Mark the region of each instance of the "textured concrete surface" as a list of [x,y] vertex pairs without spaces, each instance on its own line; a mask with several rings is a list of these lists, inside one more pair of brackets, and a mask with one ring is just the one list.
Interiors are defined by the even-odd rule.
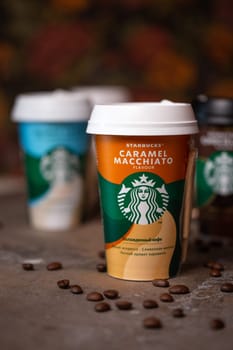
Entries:
[[[152,286],[152,282],[133,282],[118,280],[110,277],[105,273],[96,272],[96,264],[101,261],[97,252],[103,248],[102,230],[100,221],[96,219],[71,232],[59,234],[39,233],[30,228],[27,222],[24,196],[0,196],[0,220],[1,224],[0,232],[0,350],[25,350],[96,349],[119,349],[123,348],[140,349],[222,349],[233,349],[233,294],[220,292],[219,286],[226,281],[233,281],[233,273],[232,244],[226,244],[222,247],[212,246],[208,252],[198,252],[195,243],[190,244],[188,259],[179,276],[169,281],[172,284],[183,283],[190,287],[191,293],[183,296],[175,296],[175,303],[166,304],[159,301],[159,295],[166,290]],[[111,311],[101,314],[94,311],[94,303],[86,301],[86,293],[93,291],[101,291],[112,288],[119,290],[122,299],[133,301],[132,311],[121,311],[116,309],[114,301],[109,301],[112,307]],[[215,278],[209,276],[209,270],[203,266],[203,262],[212,259],[218,260],[226,265],[222,277]],[[62,290],[57,287],[57,281],[64,278],[69,278],[72,284],[80,284],[85,292],[81,295],[72,295],[69,290]],[[142,323],[144,318],[152,315],[159,317],[163,324],[163,328],[156,330],[143,329]],[[219,317],[223,319],[226,325],[224,329],[216,331],[209,328],[210,319]],[[154,298],[159,302],[159,308],[152,310],[147,310],[142,307],[143,299]],[[52,261],[59,261],[63,263],[64,269],[57,271],[46,271],[46,264]],[[172,310],[177,307],[183,307],[187,317],[176,319],[172,316]],[[28,260],[34,262],[36,271],[23,271],[21,263]],[[196,236],[194,223],[191,238]]]

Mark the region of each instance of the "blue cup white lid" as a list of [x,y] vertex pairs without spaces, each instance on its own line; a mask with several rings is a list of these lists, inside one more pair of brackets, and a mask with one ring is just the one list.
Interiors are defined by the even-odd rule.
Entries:
[[56,90],[51,92],[41,92],[20,94],[16,97],[12,112],[12,120],[18,122],[76,122],[87,121],[90,116],[92,108],[90,101],[86,98],[74,95],[68,91],[60,90]]

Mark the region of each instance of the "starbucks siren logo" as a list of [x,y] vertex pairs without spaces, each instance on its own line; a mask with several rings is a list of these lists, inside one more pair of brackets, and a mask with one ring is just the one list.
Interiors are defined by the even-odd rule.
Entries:
[[123,181],[121,189],[117,196],[118,202],[119,207],[124,216],[130,221],[134,223],[143,225],[150,224],[158,220],[163,214],[168,206],[169,196],[163,183],[160,187],[156,187],[156,181],[153,179],[149,179],[149,175],[142,174],[142,175],[135,178],[129,181]]
[[77,175],[79,168],[79,161],[77,157],[65,149],[63,148],[57,148],[52,153],[48,154],[41,159],[40,168],[41,172],[44,177],[48,182],[57,183],[62,183],[71,181]]
[[233,192],[233,159],[227,152],[223,152],[217,156],[213,159],[208,159],[205,166],[204,173],[205,178],[207,183],[212,189],[216,194],[223,195],[231,195]]

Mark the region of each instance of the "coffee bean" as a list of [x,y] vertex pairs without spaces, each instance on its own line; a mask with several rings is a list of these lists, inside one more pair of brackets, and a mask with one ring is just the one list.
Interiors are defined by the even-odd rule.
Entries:
[[207,242],[201,241],[198,242],[200,243],[196,244],[197,250],[201,253],[205,253],[209,251],[210,250],[210,246]]
[[128,310],[132,309],[132,303],[128,301],[124,300],[119,300],[121,301],[117,301],[116,304],[117,308],[121,310]]
[[213,267],[210,271],[210,273],[209,273],[211,277],[221,277],[222,275],[220,270],[218,269],[214,269]]
[[64,280],[59,280],[57,283],[58,287],[62,289],[68,289],[70,286],[70,281],[67,279],[62,279]]
[[62,269],[63,267],[61,263],[59,262],[52,262],[47,265],[47,270],[51,271],[58,270]]
[[233,283],[225,283],[221,285],[220,289],[222,292],[226,292],[231,293],[233,292]]
[[224,269],[224,265],[218,262],[214,261],[209,261],[205,263],[204,266],[212,269],[217,269],[221,271],[225,270]]
[[34,270],[34,265],[31,263],[23,263],[22,266],[23,269],[27,271],[31,271]]
[[172,294],[185,294],[190,293],[190,291],[188,287],[185,285],[181,284],[179,285],[175,285],[169,288],[169,292]]
[[86,297],[88,301],[100,301],[104,300],[104,298],[102,294],[98,292],[92,292],[86,295],[88,296]]
[[224,265],[222,263],[216,262],[214,263],[213,263],[211,268],[214,269],[216,269],[222,271],[224,270]]
[[219,330],[224,328],[225,326],[225,322],[224,324],[223,320],[219,319],[213,319],[212,321],[211,319],[210,325],[211,329],[215,330]]
[[78,285],[72,285],[71,288],[71,293],[76,294],[82,294],[83,293],[83,289]]
[[98,263],[96,266],[97,271],[102,272],[106,272],[107,271],[106,264],[104,263]]
[[105,259],[106,257],[105,250],[102,250],[98,252],[98,256],[102,259]]
[[177,318],[181,318],[185,316],[185,315],[182,308],[176,308],[178,309],[174,309],[172,313],[173,316]]
[[202,239],[198,238],[196,239],[195,240],[195,245],[198,246],[202,245],[204,242]]
[[156,279],[152,281],[152,284],[157,287],[163,287],[161,288],[169,287],[169,281],[166,279]]
[[151,299],[146,299],[148,300],[144,300],[143,303],[143,307],[147,309],[157,308],[158,306],[158,304],[155,300]]
[[161,322],[158,318],[151,316],[152,317],[148,317],[143,320],[143,326],[146,328],[153,329],[157,329],[162,328],[162,324]]
[[204,267],[211,268],[212,268],[213,264],[215,264],[215,261],[208,261],[204,263]]
[[219,240],[215,239],[217,240],[212,240],[210,241],[210,245],[217,248],[220,247],[218,248],[223,247],[223,242],[220,240]]
[[111,289],[109,290],[105,290],[103,293],[106,298],[111,299],[117,299],[119,296],[119,292],[117,290]]
[[105,312],[111,310],[111,308],[109,304],[105,302],[101,302],[95,305],[95,311],[98,312]]
[[171,294],[167,293],[164,293],[160,295],[160,301],[165,302],[173,302],[174,300],[173,296]]

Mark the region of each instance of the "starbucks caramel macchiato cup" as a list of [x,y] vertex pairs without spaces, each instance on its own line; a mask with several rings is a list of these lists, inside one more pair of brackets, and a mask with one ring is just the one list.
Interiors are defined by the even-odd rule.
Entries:
[[176,275],[186,252],[192,199],[191,192],[194,169],[195,150],[192,136],[198,132],[197,124],[190,104],[165,102],[159,103],[127,103],[95,106],[88,124],[87,132],[95,135],[100,194],[104,232],[108,275],[127,280],[152,280],[156,278],[168,278]]

